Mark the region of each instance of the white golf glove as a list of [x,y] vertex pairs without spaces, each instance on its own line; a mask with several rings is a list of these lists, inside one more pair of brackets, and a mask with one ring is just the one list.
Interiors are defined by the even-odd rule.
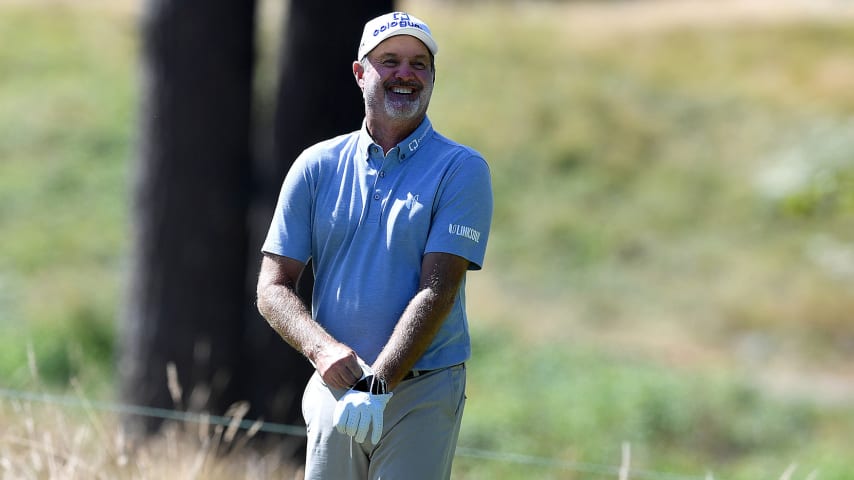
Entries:
[[385,382],[370,374],[361,380],[357,384],[340,398],[335,407],[333,415],[333,421],[338,431],[355,438],[360,444],[366,440],[368,431],[371,430],[371,442],[374,446],[380,441],[383,431],[383,419],[385,406],[394,394],[386,391]]

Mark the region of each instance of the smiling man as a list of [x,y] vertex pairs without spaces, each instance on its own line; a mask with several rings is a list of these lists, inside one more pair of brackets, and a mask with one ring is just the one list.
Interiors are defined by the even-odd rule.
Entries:
[[[365,102],[365,118],[361,129],[320,143],[305,150],[295,161],[284,182],[263,251],[264,255],[258,282],[258,309],[283,339],[307,357],[316,369],[303,394],[303,411],[307,425],[308,445],[305,473],[307,479],[449,479],[465,401],[465,364],[471,352],[465,301],[465,273],[482,268],[492,215],[492,192],[489,168],[480,153],[436,133],[426,114],[433,91],[437,45],[426,23],[410,15],[397,11],[367,22],[352,70]],[[311,312],[295,294],[296,281],[311,258],[315,277]]]

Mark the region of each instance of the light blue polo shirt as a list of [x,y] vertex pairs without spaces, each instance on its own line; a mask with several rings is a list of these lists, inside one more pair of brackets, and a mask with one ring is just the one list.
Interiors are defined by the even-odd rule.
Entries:
[[[436,132],[426,117],[420,126],[385,156],[369,135],[364,124],[360,130],[319,143],[307,149],[298,157],[284,181],[272,223],[261,251],[306,262],[312,257],[315,276],[312,307],[313,317],[335,338],[351,347],[366,362],[373,363],[390,336],[403,311],[418,290],[422,258],[426,253],[443,251],[469,259],[471,271],[482,267],[494,208],[489,167],[479,152],[448,139]],[[415,365],[415,369],[434,369],[461,363],[469,358],[471,352],[463,281],[452,309],[430,347]]]

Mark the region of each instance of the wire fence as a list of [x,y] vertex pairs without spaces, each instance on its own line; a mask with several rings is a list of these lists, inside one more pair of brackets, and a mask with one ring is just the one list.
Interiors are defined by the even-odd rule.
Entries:
[[[306,436],[306,427],[223,416],[211,415],[168,409],[101,401],[96,401],[65,395],[60,395],[5,388],[0,388],[0,399],[21,401],[73,408],[86,408],[118,414],[150,417],[186,423],[208,424],[245,430],[291,436]],[[648,480],[715,480],[711,473],[700,476],[683,475],[656,471],[631,469],[631,451],[629,443],[623,443],[622,448],[622,457],[620,466],[592,463],[569,461],[518,453],[480,449],[462,446],[458,446],[456,450],[457,457],[532,466],[590,475],[596,475],[623,480],[633,479]],[[779,480],[790,480],[798,465],[791,464],[783,473]],[[817,470],[807,474],[806,480],[818,480]]]
[[[231,417],[204,414],[168,409],[109,402],[85,400],[74,397],[0,388],[0,397],[11,399],[78,408],[90,407],[100,411],[128,415],[142,416],[189,423],[205,423],[222,426],[229,426],[234,425],[235,419]],[[260,431],[277,434],[295,436],[306,436],[305,427],[244,419],[239,421],[237,425],[240,429]]]

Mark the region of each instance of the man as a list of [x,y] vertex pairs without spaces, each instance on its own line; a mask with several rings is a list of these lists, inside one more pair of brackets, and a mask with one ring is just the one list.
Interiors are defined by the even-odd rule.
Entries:
[[[465,362],[471,355],[464,294],[465,273],[482,267],[492,214],[492,195],[489,168],[480,153],[437,134],[426,115],[435,79],[434,57],[439,49],[426,23],[410,15],[396,11],[367,22],[352,70],[365,102],[365,119],[360,130],[316,144],[301,153],[285,179],[266,242],[258,285],[258,309],[283,339],[307,357],[317,369],[304,391],[303,407],[308,437],[306,478],[347,479],[449,478],[465,399]],[[313,262],[315,277],[311,314],[295,294],[295,285],[309,258]]]

